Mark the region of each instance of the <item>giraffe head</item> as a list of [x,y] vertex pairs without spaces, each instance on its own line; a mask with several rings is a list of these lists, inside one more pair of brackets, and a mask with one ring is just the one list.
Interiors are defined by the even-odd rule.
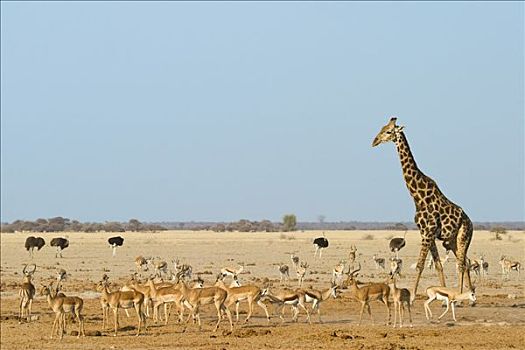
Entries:
[[391,117],[390,121],[384,126],[373,140],[372,147],[374,147],[382,143],[385,143],[391,141],[395,142],[399,133],[403,130],[404,126],[400,126],[396,125],[397,117]]

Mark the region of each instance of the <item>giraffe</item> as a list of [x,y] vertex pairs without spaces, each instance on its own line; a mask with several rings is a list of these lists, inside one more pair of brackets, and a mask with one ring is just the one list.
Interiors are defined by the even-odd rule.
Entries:
[[443,272],[443,268],[436,245],[436,239],[443,241],[443,245],[447,250],[451,250],[457,258],[460,294],[463,292],[463,286],[464,274],[466,274],[469,288],[473,289],[467,264],[467,253],[473,234],[473,224],[463,209],[449,200],[439,189],[435,181],[426,175],[418,168],[403,131],[404,126],[396,126],[397,117],[392,117],[388,123],[382,128],[373,141],[372,147],[391,141],[396,144],[406,185],[414,201],[416,209],[415,222],[419,228],[422,240],[420,253],[417,265],[417,275],[412,295],[414,301],[421,274],[424,268],[426,258],[430,250],[440,281],[441,285],[445,287],[445,278]]

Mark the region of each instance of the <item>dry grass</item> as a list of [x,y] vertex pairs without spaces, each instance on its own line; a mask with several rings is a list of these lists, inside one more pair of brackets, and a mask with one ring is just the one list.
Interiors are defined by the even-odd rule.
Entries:
[[[292,234],[295,239],[281,239],[281,233],[244,233],[178,232],[124,233],[125,243],[114,259],[106,241],[112,234],[97,233],[88,235],[69,233],[71,244],[63,253],[64,259],[55,259],[54,250],[47,246],[35,254],[34,262],[38,265],[35,281],[37,288],[53,273],[57,262],[72,275],[64,285],[66,294],[82,296],[85,300],[86,332],[94,335],[101,331],[101,336],[90,336],[79,339],[67,335],[61,342],[49,339],[53,312],[42,297],[36,297],[33,309],[39,320],[17,325],[17,289],[21,282],[22,264],[31,261],[23,247],[26,234],[1,235],[1,344],[2,349],[108,349],[180,348],[205,349],[242,349],[265,348],[297,349],[301,348],[420,349],[466,348],[487,349],[523,348],[523,341],[525,313],[523,291],[524,276],[511,275],[511,281],[501,280],[497,262],[502,254],[515,257],[523,262],[523,247],[506,240],[492,242],[488,232],[476,232],[470,252],[485,252],[491,268],[487,281],[478,286],[479,299],[476,307],[463,307],[457,309],[458,323],[452,325],[449,314],[443,323],[427,323],[422,307],[424,287],[438,283],[436,272],[425,270],[413,311],[415,328],[397,330],[379,324],[385,317],[385,308],[377,303],[371,303],[375,326],[364,316],[362,327],[356,326],[360,307],[345,289],[337,300],[330,299],[322,304],[321,311],[325,324],[306,325],[304,314],[300,315],[299,324],[289,323],[289,308],[286,313],[287,321],[284,325],[274,316],[269,327],[257,305],[250,325],[238,324],[233,333],[223,332],[227,326],[223,323],[218,333],[211,334],[212,324],[216,317],[212,307],[202,307],[203,331],[199,332],[191,325],[183,335],[181,326],[172,322],[167,326],[153,324],[150,319],[147,335],[134,338],[135,317],[129,319],[121,312],[121,334],[116,338],[110,337],[110,332],[101,330],[100,303],[93,288],[105,269],[116,286],[121,285],[134,270],[134,256],[159,256],[166,260],[177,257],[193,266],[194,272],[200,272],[208,285],[212,284],[220,267],[233,266],[242,261],[246,262],[242,283],[270,284],[272,289],[279,289],[279,273],[274,264],[280,262],[290,265],[290,252],[294,252],[311,266],[305,285],[320,289],[330,286],[331,270],[341,259],[346,259],[350,244],[356,244],[363,273],[358,279],[365,281],[381,281],[383,277],[377,274],[371,258],[373,254],[388,255],[388,244],[386,238],[393,233],[386,231],[335,231],[327,232],[331,246],[324,250],[322,259],[313,259],[312,239],[319,236],[320,232],[296,232]],[[404,261],[403,279],[398,282],[399,287],[410,287],[416,275],[407,267],[414,262],[419,251],[420,236],[417,232],[408,232],[407,244],[400,254]],[[454,264],[446,264],[445,271],[448,285],[453,286],[456,281]],[[293,271],[286,286],[293,289],[298,285]],[[512,232],[515,240],[525,236],[522,232]],[[442,308],[436,303],[432,310],[439,312]],[[42,234],[47,241],[52,234]],[[241,310],[246,312],[246,306],[241,303]],[[508,299],[508,295],[516,295],[515,299]],[[367,236],[372,239],[360,239]]]

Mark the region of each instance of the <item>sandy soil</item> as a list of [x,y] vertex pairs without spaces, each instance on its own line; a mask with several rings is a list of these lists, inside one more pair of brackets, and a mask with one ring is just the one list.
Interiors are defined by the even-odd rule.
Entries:
[[[450,313],[440,322],[425,320],[422,295],[426,287],[439,284],[435,271],[425,270],[412,312],[414,327],[399,329],[385,326],[386,308],[377,302],[371,303],[375,324],[365,314],[362,325],[358,326],[359,304],[351,299],[349,291],[342,291],[338,298],[324,301],[321,308],[324,323],[320,325],[314,315],[314,325],[306,325],[304,315],[300,314],[299,323],[291,323],[289,311],[284,325],[274,316],[269,326],[257,305],[250,324],[238,324],[230,335],[226,322],[221,324],[218,333],[211,332],[216,316],[211,306],[203,307],[203,331],[191,325],[185,334],[182,327],[173,320],[169,325],[155,325],[149,318],[147,334],[136,338],[136,319],[132,312],[129,320],[121,310],[121,325],[118,337],[114,338],[109,330],[103,331],[100,306],[94,286],[105,272],[117,284],[123,284],[135,269],[133,261],[136,255],[158,256],[168,261],[175,257],[191,265],[210,286],[221,267],[236,267],[237,263],[245,263],[245,272],[240,275],[242,284],[261,283],[263,278],[269,278],[273,289],[280,289],[276,264],[282,262],[291,266],[290,255],[293,251],[311,265],[304,284],[318,288],[328,287],[332,268],[342,259],[347,259],[350,244],[358,247],[358,258],[363,268],[359,279],[365,281],[383,281],[386,273],[376,270],[371,258],[374,253],[388,259],[388,238],[402,236],[402,232],[366,231],[341,231],[325,232],[331,246],[324,251],[321,260],[313,258],[312,239],[320,233],[309,231],[293,233],[220,233],[192,232],[124,233],[125,243],[113,258],[107,243],[108,233],[68,233],[71,244],[63,253],[63,258],[55,258],[55,250],[47,245],[31,259],[23,247],[27,234],[1,234],[1,310],[1,349],[53,349],[59,347],[70,349],[132,349],[155,348],[248,349],[271,348],[292,349],[315,348],[390,349],[496,349],[525,348],[525,299],[523,287],[524,276],[512,271],[510,279],[503,279],[498,261],[502,254],[524,262],[525,232],[511,232],[501,241],[493,241],[490,232],[476,231],[469,255],[474,258],[483,253],[490,265],[488,277],[475,279],[478,301],[475,307],[465,306],[456,308],[458,322],[453,323]],[[57,268],[65,268],[71,276],[64,284],[65,294],[84,297],[87,337],[78,339],[68,334],[62,341],[49,338],[53,314],[44,297],[37,295],[33,305],[34,321],[18,323],[18,289],[21,283],[23,263],[36,262],[35,285],[37,289],[53,277]],[[407,246],[399,253],[404,262],[403,275],[397,286],[411,288],[416,272],[410,268],[419,252],[419,233],[410,230],[407,235]],[[445,265],[448,286],[453,286],[456,282],[454,258]],[[432,306],[435,317],[443,308],[436,302]],[[59,235],[43,233],[46,242]],[[295,286],[297,282],[293,272],[288,285]],[[68,331],[76,330],[76,324],[69,323]],[[241,318],[246,314],[242,306]]]

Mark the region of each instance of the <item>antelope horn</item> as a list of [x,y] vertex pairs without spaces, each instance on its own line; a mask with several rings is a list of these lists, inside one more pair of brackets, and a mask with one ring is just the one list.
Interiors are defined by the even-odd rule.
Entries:
[[35,267],[33,269],[30,273],[33,274],[35,272],[37,267],[36,264],[30,264]]
[[25,264],[23,269],[23,273],[25,276],[26,272],[26,271],[28,264]]
[[178,271],[175,275],[175,276],[177,280],[177,282],[179,281],[184,274],[184,272],[182,271]]
[[352,276],[356,273],[361,270],[361,266],[359,262],[359,267],[355,270],[351,272],[346,273],[350,276]]

